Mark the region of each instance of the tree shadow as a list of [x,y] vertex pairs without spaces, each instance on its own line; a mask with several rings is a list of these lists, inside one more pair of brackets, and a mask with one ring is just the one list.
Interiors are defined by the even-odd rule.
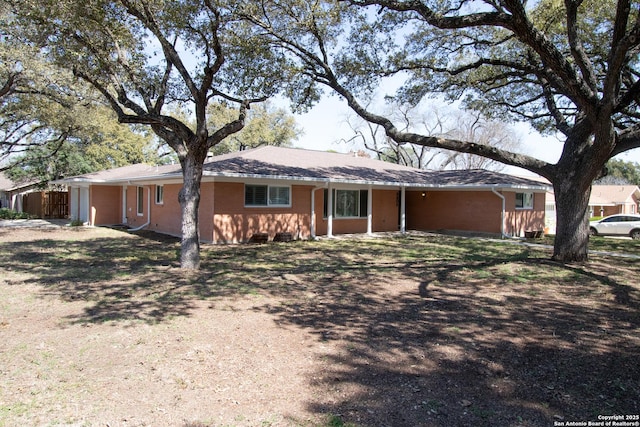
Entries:
[[314,393],[308,397],[308,410],[319,415],[333,414],[343,422],[366,426],[449,426],[462,425],[549,426],[556,420],[578,421],[597,420],[597,415],[634,413],[640,400],[640,320],[638,312],[637,262],[616,259],[614,268],[603,260],[583,266],[567,266],[548,261],[549,254],[514,245],[497,246],[482,241],[439,236],[367,240],[345,240],[230,246],[207,246],[202,252],[201,272],[184,274],[175,261],[178,242],[124,234],[122,239],[105,238],[72,242],[51,240],[0,244],[6,267],[28,278],[18,282],[40,286],[42,296],[72,301],[86,301],[86,308],[66,320],[73,323],[96,322],[161,322],[176,316],[190,316],[200,300],[240,298],[253,294],[271,296],[253,309],[269,313],[277,324],[305,329],[319,343],[315,372],[307,379]]
[[123,232],[121,238],[101,238],[71,241],[49,239],[36,241],[10,242],[3,244],[3,260],[6,269],[23,274],[26,278],[16,284],[32,284],[41,287],[40,296],[58,298],[64,301],[86,301],[86,306],[81,312],[65,319],[72,323],[92,323],[129,321],[155,323],[178,316],[189,316],[195,307],[196,299],[241,295],[238,289],[210,283],[205,287],[201,286],[203,277],[211,278],[216,275],[208,272],[186,273],[180,269],[176,255],[179,251],[179,239],[148,232],[133,235]]
[[[568,266],[547,261],[546,254],[532,255],[527,248],[489,256],[482,244],[456,241],[441,259],[429,252],[405,261],[400,256],[389,262],[389,253],[366,252],[352,243],[352,249],[322,254],[326,274],[302,289],[292,286],[285,290],[291,303],[264,308],[283,325],[294,325],[308,330],[319,341],[338,345],[340,351],[322,355],[322,365],[309,381],[319,396],[308,403],[311,412],[339,414],[341,421],[364,426],[419,426],[480,425],[547,426],[558,420],[595,421],[600,414],[635,413],[640,396],[640,371],[638,367],[640,319],[638,311],[639,292],[629,277],[637,277],[638,267],[628,262],[629,275],[620,278],[603,263],[586,266]],[[292,271],[298,282],[309,283],[303,270]],[[376,262],[378,257],[386,257],[388,261]],[[386,277],[392,268],[393,279]],[[348,278],[349,286],[340,285]]]

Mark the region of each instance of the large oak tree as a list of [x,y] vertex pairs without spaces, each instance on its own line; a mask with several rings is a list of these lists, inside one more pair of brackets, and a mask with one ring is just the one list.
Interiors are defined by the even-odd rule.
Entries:
[[[557,231],[553,258],[562,262],[585,261],[588,254],[588,203],[592,181],[601,176],[607,161],[617,154],[640,147],[640,132],[638,102],[640,91],[638,48],[640,41],[639,4],[630,0],[544,0],[528,3],[522,0],[355,0],[340,2],[262,0],[245,8],[246,17],[272,38],[272,43],[287,52],[289,61],[308,79],[298,83],[299,97],[319,97],[320,86],[328,87],[342,96],[356,113],[366,120],[383,127],[388,136],[398,143],[409,143],[474,154],[532,171],[549,179],[553,185],[557,209]],[[439,93],[504,120],[526,120],[541,132],[559,132],[564,138],[564,147],[558,162],[551,163],[526,155],[459,139],[431,136],[402,130],[387,116],[372,111],[366,107],[366,100],[381,78],[400,73],[409,78],[397,95],[405,101],[417,102],[430,94]]]
[[[67,137],[53,152],[48,144],[36,144],[36,140],[21,154],[13,153],[7,167],[6,175],[16,182],[35,181],[42,183],[45,188],[49,182],[57,179],[138,163],[159,164],[161,160],[158,151],[157,143],[148,132],[118,123],[112,110],[102,105],[77,103],[72,108],[54,110],[64,117],[62,122],[68,125]],[[44,128],[55,135],[59,133],[59,120],[54,120],[39,113],[37,117]],[[24,103],[18,102],[17,108]]]
[[76,104],[83,99],[83,90],[73,91],[59,89],[70,87],[73,79],[71,73],[50,67],[38,50],[22,43],[12,33],[6,10],[0,2],[0,170],[8,169],[19,163],[28,153],[35,162],[46,160],[57,153],[70,136],[77,128],[77,117]]
[[[16,22],[23,30],[24,39],[45,52],[56,65],[73,71],[74,75],[99,91],[122,123],[147,125],[174,150],[182,166],[183,186],[179,194],[182,216],[181,266],[186,269],[197,269],[200,263],[199,246],[198,212],[203,164],[210,149],[243,128],[248,108],[253,102],[262,101],[272,94],[284,76],[268,49],[246,31],[246,26],[234,15],[235,1],[215,0],[182,1],[142,0],[58,0],[52,1],[6,0],[13,6]],[[207,107],[214,99],[236,105],[236,117],[215,127],[210,126]],[[170,114],[178,107],[189,112],[195,122],[195,129]]]

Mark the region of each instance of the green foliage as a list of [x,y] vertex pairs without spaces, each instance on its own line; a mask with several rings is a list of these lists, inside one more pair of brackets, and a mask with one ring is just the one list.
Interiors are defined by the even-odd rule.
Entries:
[[[344,30],[353,22],[359,22],[354,18],[359,14],[357,9],[348,7],[347,2],[294,0],[286,2],[269,1],[261,2],[243,2],[238,14],[252,25],[254,33],[260,36],[260,40],[268,40],[272,51],[279,55],[280,73],[279,80],[287,82],[281,86],[283,95],[288,98],[294,111],[306,111],[321,99],[325,93],[326,69],[310,61],[296,59],[297,54],[302,53],[322,58],[335,60],[335,65],[343,72],[348,73],[349,78],[343,79],[354,89],[361,83],[367,82],[370,89],[377,77],[369,72],[362,62],[366,60],[364,56],[354,60],[349,56],[340,55],[340,48],[344,45]],[[314,78],[316,74],[325,76],[325,80]],[[277,36],[269,39],[269,33]]]
[[3,15],[0,31],[7,36],[0,39],[0,82],[10,83],[0,95],[0,116],[2,120],[0,128],[0,158],[4,158],[8,176],[17,181],[25,179],[42,181],[145,161],[155,163],[159,160],[149,136],[119,124],[113,111],[96,101],[97,94],[88,86],[81,81],[73,78],[71,72],[57,66],[38,48],[24,39],[24,33],[8,15]]
[[134,132],[132,128],[118,123],[113,111],[103,106],[86,106],[76,105],[74,109],[78,115],[68,119],[74,121],[73,129],[61,145],[54,147],[47,145],[34,145],[25,154],[14,156],[12,160],[15,166],[7,171],[7,175],[14,181],[27,179],[45,182],[67,176],[72,176],[142,162],[156,164],[160,161],[150,136],[139,132]]
[[[248,113],[245,127],[240,131],[230,136],[213,147],[211,151],[217,155],[237,151],[248,148],[254,148],[264,145],[271,145],[287,147],[291,146],[293,141],[301,134],[301,130],[296,126],[295,118],[282,108],[274,108],[269,102],[253,106]],[[215,103],[208,106],[208,116],[211,127],[217,128],[231,121],[238,113],[236,109],[230,107],[225,103]]]
[[146,162],[152,164],[158,163],[157,151],[149,134],[142,129],[119,124],[113,111],[103,106],[87,109],[87,113],[83,118],[83,125],[80,130],[78,138],[84,153],[94,170],[118,167],[129,164]]
[[640,164],[636,162],[628,162],[617,159],[612,159],[606,164],[607,175],[594,183],[599,184],[625,185],[629,184],[634,185],[640,185]]
[[349,422],[345,423],[340,415],[334,415],[332,414],[327,416],[326,425],[326,427],[355,427],[355,424]]
[[75,106],[85,95],[81,85],[77,85],[78,91],[68,90],[74,85],[71,73],[50,66],[37,48],[20,40],[18,28],[3,8],[0,12],[0,32],[3,36],[0,40],[0,86],[4,86],[0,92],[0,160],[12,161],[14,156],[24,154],[34,147],[40,147],[44,159],[52,155],[73,129],[76,116]]
[[[199,264],[199,248],[197,228],[197,210],[201,176],[195,169],[204,162],[209,150],[243,128],[249,107],[277,93],[292,75],[281,52],[268,44],[238,12],[244,2],[228,0],[198,2],[151,0],[122,1],[100,0],[4,0],[12,7],[17,27],[26,43],[41,47],[40,51],[50,63],[72,72],[75,77],[94,88],[117,115],[119,123],[144,125],[173,150],[183,169],[183,187],[182,268],[196,269]],[[237,106],[238,111],[231,121],[213,127],[207,116],[207,106],[213,102],[227,102]],[[187,112],[189,122],[177,118],[172,113],[178,110]],[[113,159],[104,146],[95,157]]]
[[10,220],[19,219],[28,219],[29,217],[28,213],[14,211],[7,208],[0,208],[0,219],[6,219]]

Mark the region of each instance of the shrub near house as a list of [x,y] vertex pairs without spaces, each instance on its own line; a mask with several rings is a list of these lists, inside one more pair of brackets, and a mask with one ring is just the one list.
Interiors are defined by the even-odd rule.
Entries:
[[7,208],[0,208],[0,219],[6,219],[10,220],[19,219],[28,219],[29,217],[30,216],[26,213],[22,212],[17,212]]

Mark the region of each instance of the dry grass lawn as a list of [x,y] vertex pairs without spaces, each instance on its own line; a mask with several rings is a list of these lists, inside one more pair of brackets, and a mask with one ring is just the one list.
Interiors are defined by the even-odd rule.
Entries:
[[[135,235],[102,228],[67,228],[56,230],[0,230],[0,426],[44,425],[151,426],[547,426],[570,421],[597,421],[600,415],[637,415],[640,411],[640,311],[640,260],[595,256],[586,265],[562,265],[551,262],[549,250],[484,240],[431,235],[257,245],[203,246],[200,272],[186,275],[177,268],[178,243],[173,239],[151,234]],[[620,248],[639,254],[637,242],[627,241]]]

